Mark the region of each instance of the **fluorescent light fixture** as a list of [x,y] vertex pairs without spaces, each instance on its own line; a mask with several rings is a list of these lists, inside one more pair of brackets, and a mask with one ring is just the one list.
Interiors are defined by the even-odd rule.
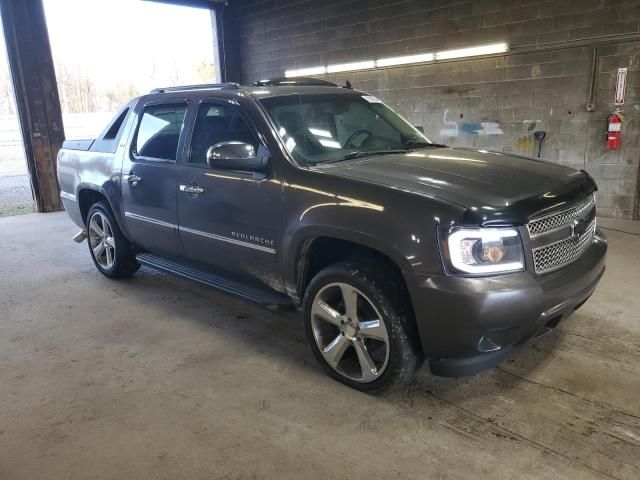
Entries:
[[353,71],[401,65],[422,63],[434,61],[494,54],[501,53],[505,53],[509,51],[509,44],[505,42],[489,44],[472,47],[439,51],[435,53],[425,53],[402,56],[382,58],[377,60],[369,60],[329,65],[287,70],[284,72],[286,77],[294,77]]
[[434,60],[434,56],[433,53],[426,53],[422,54],[418,54],[405,56],[392,57],[380,59],[376,60],[376,67],[382,67],[407,64],[416,63],[429,62]]
[[317,66],[315,67],[310,67],[298,69],[289,70],[285,71],[285,77],[289,78],[291,77],[295,77],[313,75],[325,74],[327,69],[323,66]]
[[507,52],[509,49],[508,43],[502,42],[503,43],[498,43],[458,49],[448,50],[436,52],[435,57],[436,60],[441,60],[465,57],[494,54]]
[[376,63],[372,60],[364,61],[330,65],[325,70],[329,73],[342,72],[358,70],[374,68]]

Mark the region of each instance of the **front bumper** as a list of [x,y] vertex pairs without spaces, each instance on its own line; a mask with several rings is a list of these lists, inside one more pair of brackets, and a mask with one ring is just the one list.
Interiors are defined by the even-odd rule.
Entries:
[[585,252],[580,259],[556,272],[538,277],[526,272],[486,277],[424,276],[409,274],[405,276],[412,300],[422,350],[429,361],[432,372],[437,375],[454,377],[471,375],[496,365],[525,342],[550,330],[584,303],[593,292],[604,272],[607,245],[603,235],[599,231],[596,240]]

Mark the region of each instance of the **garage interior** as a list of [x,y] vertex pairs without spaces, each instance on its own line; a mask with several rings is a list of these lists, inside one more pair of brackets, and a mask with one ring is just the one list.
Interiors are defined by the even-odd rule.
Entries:
[[[212,11],[220,80],[248,84],[264,79],[302,73],[371,93],[425,131],[430,139],[448,145],[513,153],[586,170],[598,182],[598,223],[610,240],[606,275],[588,302],[550,334],[531,342],[501,366],[470,378],[435,378],[424,365],[405,392],[373,397],[345,387],[324,375],[307,346],[299,313],[264,310],[196,284],[143,268],[133,279],[114,281],[103,277],[93,267],[84,245],[71,242],[77,230],[62,210],[54,160],[66,136],[42,0],[2,0],[0,11],[36,214],[0,217],[0,452],[0,478],[200,478],[205,479],[318,478],[527,478],[640,479],[640,204],[640,1],[437,0],[432,1],[194,0],[159,2]],[[502,52],[381,66],[380,59],[441,52],[499,43],[509,46]],[[607,116],[622,111],[621,148],[606,149]],[[624,69],[625,85],[620,93],[620,69]],[[358,61],[365,66],[337,68]]]

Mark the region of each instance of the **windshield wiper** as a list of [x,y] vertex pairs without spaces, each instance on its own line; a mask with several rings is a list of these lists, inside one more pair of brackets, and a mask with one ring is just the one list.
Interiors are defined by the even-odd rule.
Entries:
[[365,157],[382,155],[389,154],[396,154],[407,153],[411,151],[407,149],[385,149],[387,150],[359,151],[352,152],[343,156],[343,157],[327,161],[309,162],[310,164],[315,165],[324,165],[359,158]]
[[344,160],[349,160],[357,158],[380,155],[391,154],[396,154],[407,153],[410,151],[407,149],[388,149],[384,150],[364,151],[357,151],[347,154],[337,161]]
[[425,148],[429,147],[434,148],[441,148],[446,147],[446,145],[435,143],[431,143],[422,141],[410,140],[412,141],[405,142],[403,145],[404,148],[409,148],[407,149],[416,148]]

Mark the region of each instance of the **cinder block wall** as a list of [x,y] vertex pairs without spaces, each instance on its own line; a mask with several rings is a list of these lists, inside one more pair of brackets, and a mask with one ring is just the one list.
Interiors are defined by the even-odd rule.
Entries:
[[[600,186],[599,207],[600,215],[629,219],[638,216],[638,198],[640,149],[640,0],[565,0],[543,1],[521,0],[356,1],[316,0],[243,0],[237,3],[243,82],[280,76],[288,69],[416,53],[502,41],[510,42],[513,53],[500,57],[380,69],[324,76],[342,85],[348,78],[355,88],[373,93],[424,130],[432,140],[455,146],[470,146],[535,156],[534,131],[547,132],[541,158],[589,171]],[[622,150],[607,152],[603,145],[607,114],[613,111],[615,74],[620,66],[629,68],[624,111]],[[593,53],[596,43],[599,51],[595,112],[586,111],[590,87]],[[582,46],[559,49],[553,47],[570,45],[574,40],[586,40]],[[535,48],[541,49],[532,53],[517,53],[518,49]],[[614,43],[602,45],[603,38]]]

